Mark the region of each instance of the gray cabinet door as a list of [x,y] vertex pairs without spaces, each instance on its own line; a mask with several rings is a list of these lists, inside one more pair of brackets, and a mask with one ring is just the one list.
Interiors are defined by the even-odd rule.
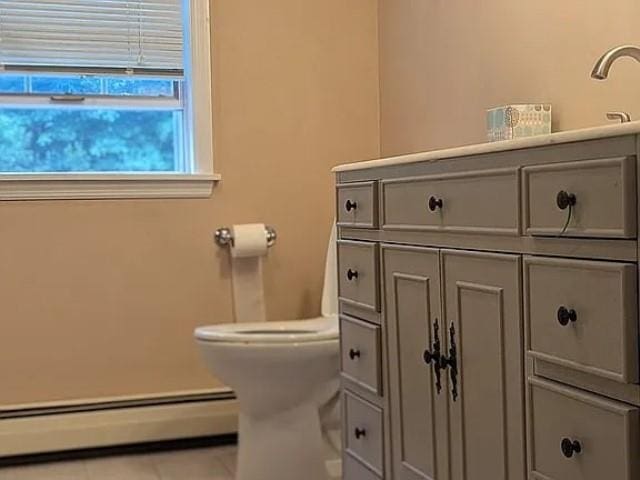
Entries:
[[433,366],[425,364],[424,356],[425,350],[433,350],[434,338],[434,324],[438,325],[441,336],[440,308],[439,252],[434,249],[406,248],[390,246],[383,246],[382,252],[384,273],[386,322],[389,364],[389,391],[393,480],[443,480],[448,478],[447,465],[447,436],[446,385],[438,394]]
[[451,480],[525,480],[525,454],[523,360],[520,271],[520,256],[441,250],[443,299],[443,316],[445,324],[447,355],[451,357],[451,348],[455,346],[457,365],[455,381],[451,375],[452,367],[447,367],[450,431]]

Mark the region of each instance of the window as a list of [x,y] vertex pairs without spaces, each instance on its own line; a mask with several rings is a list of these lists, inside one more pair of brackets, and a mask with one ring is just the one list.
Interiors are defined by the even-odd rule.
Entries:
[[[211,171],[211,95],[209,49],[210,42],[208,1],[194,0],[0,0],[0,198],[30,198],[33,189],[47,188],[51,181],[65,182],[53,198],[94,198],[90,186],[98,186],[99,196],[135,196],[135,190],[145,185],[139,196],[182,196],[180,182],[187,179],[185,196],[201,196],[216,178]],[[125,186],[106,189],[104,183],[114,180]],[[16,195],[18,181],[23,187],[29,182],[28,190]],[[82,183],[74,194],[74,179]]]

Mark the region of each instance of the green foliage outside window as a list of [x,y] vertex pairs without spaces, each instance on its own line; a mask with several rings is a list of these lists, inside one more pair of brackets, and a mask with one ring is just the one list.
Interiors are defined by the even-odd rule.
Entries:
[[31,108],[0,108],[0,172],[45,172],[164,171],[176,171],[181,149],[180,140],[182,112],[99,109]]

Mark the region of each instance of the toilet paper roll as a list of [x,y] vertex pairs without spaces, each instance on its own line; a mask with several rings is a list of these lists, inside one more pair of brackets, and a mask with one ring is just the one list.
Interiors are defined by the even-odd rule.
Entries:
[[253,224],[235,225],[232,228],[232,236],[233,240],[231,250],[232,257],[237,258],[262,256],[267,254],[267,238],[265,225],[260,223]]
[[262,266],[262,258],[267,252],[267,242],[264,224],[248,224],[246,225],[236,225],[232,226],[233,244],[231,248],[232,262],[232,280],[234,307],[235,322],[261,322],[266,320]]

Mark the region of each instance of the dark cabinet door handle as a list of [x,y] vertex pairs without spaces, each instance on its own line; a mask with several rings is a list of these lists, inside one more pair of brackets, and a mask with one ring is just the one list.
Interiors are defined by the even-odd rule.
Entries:
[[456,342],[456,329],[452,321],[449,331],[449,356],[447,357],[443,355],[441,358],[441,368],[444,369],[449,368],[451,384],[451,390],[452,398],[454,402],[457,400],[459,394],[458,389],[458,376],[459,372],[458,367],[458,356]]
[[423,358],[424,362],[428,365],[432,365],[432,362],[439,363],[439,354],[432,353],[431,351],[427,350],[425,350],[423,354]]
[[442,209],[443,205],[443,200],[437,198],[433,196],[431,196],[428,201],[428,207],[431,212],[435,212],[437,208],[438,209]]
[[570,322],[575,323],[577,320],[577,315],[576,311],[572,309],[568,309],[562,305],[557,312],[557,319],[561,326],[567,326]]
[[442,369],[442,364],[441,343],[439,335],[439,324],[438,319],[435,319],[433,326],[434,331],[433,346],[433,351],[426,349],[423,353],[423,359],[426,364],[432,366],[434,370],[436,381],[436,390],[439,395],[442,389],[441,373]]
[[561,442],[561,450],[563,454],[566,458],[572,458],[576,454],[580,454],[582,451],[582,447],[579,441],[575,440],[572,441],[568,438],[563,438]]
[[355,428],[354,432],[356,440],[366,436],[366,430],[364,429],[359,428]]
[[556,201],[557,205],[560,210],[564,210],[571,206],[571,207],[575,206],[577,200],[575,194],[567,192],[563,190],[557,193]]
[[349,352],[349,358],[352,360],[354,360],[361,357],[361,353],[360,350],[356,349],[350,349]]
[[350,269],[348,269],[347,274],[347,278],[350,282],[351,281],[358,278],[358,272]]
[[347,200],[345,204],[345,208],[347,212],[350,212],[357,209],[357,202],[351,200]]

